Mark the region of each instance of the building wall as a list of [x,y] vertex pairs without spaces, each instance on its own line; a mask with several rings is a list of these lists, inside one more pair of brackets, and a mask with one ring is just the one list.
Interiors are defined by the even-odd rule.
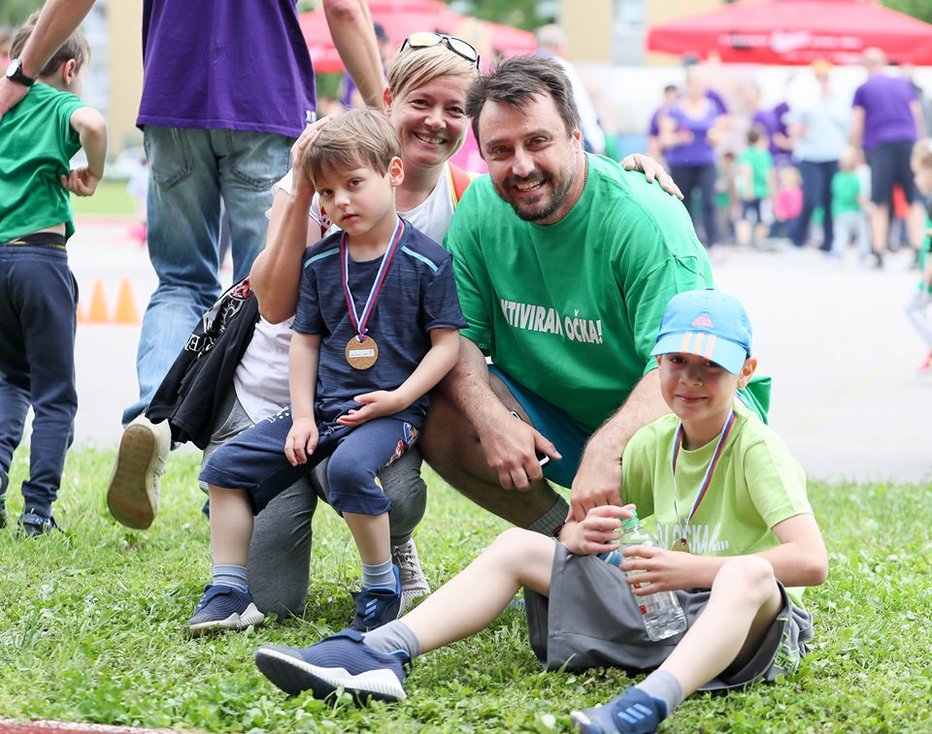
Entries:
[[125,147],[141,144],[142,133],[134,126],[142,90],[142,0],[109,0],[106,4],[108,27],[109,106],[108,123],[110,131],[111,154],[116,155]]

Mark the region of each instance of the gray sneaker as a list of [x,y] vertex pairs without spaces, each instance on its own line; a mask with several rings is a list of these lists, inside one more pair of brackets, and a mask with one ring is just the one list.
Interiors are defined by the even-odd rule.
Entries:
[[404,614],[411,606],[415,599],[430,593],[430,588],[421,567],[416,547],[412,537],[406,542],[391,548],[392,561],[399,569],[399,574],[401,590],[401,605],[399,614]]
[[116,461],[107,492],[107,504],[112,516],[123,525],[135,529],[147,529],[152,523],[159,508],[159,480],[165,469],[165,464],[170,448],[171,434],[168,422],[153,423],[141,414],[127,426],[122,436]]

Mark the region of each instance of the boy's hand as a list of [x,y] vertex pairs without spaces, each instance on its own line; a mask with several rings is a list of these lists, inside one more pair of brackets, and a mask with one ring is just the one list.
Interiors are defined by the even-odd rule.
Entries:
[[[621,570],[629,574],[625,582],[633,586],[634,595],[643,595],[661,591],[675,590],[694,587],[695,574],[689,571],[696,568],[694,564],[702,561],[701,557],[688,553],[673,551],[653,546],[633,546],[624,550],[624,558],[621,565]],[[643,571],[643,573],[630,574],[631,571]]]
[[321,129],[334,119],[334,115],[327,115],[306,126],[291,148],[291,158],[293,177],[292,185],[295,191],[303,190],[311,196],[314,192],[314,188],[305,173],[303,161],[306,150],[317,136]]
[[337,418],[337,423],[344,426],[356,427],[372,419],[395,414],[408,406],[396,391],[386,391],[382,390],[356,396],[352,399],[364,406],[358,409],[351,409],[345,414]]
[[87,167],[79,169],[72,169],[68,176],[62,175],[61,180],[62,186],[75,195],[84,197],[93,195],[102,177],[93,174]]
[[307,463],[308,456],[312,454],[317,446],[319,435],[315,421],[311,418],[299,418],[294,420],[285,441],[284,452],[290,464],[296,466]]
[[611,551],[619,548],[621,518],[631,518],[634,505],[630,504],[624,506],[612,505],[605,505],[592,508],[581,522],[568,522],[560,535],[560,540],[570,552],[579,555],[590,555]]

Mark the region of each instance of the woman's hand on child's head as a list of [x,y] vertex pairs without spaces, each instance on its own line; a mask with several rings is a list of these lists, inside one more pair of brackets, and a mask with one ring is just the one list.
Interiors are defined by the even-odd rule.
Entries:
[[319,435],[316,423],[313,418],[295,418],[286,438],[284,452],[290,464],[296,466],[307,463],[308,457],[316,449]]
[[337,418],[337,423],[344,426],[355,427],[375,418],[392,415],[404,409],[407,405],[397,392],[381,390],[356,396],[353,399],[364,407],[357,409],[351,409],[345,414]]
[[582,521],[568,523],[565,531],[561,533],[561,541],[573,554],[588,555],[612,551],[618,548],[621,531],[621,519],[631,517],[633,505],[622,506],[611,504],[591,508]]

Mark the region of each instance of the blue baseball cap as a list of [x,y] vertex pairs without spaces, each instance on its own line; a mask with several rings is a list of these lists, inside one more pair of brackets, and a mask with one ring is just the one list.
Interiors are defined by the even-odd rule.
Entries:
[[751,351],[752,329],[746,311],[738,300],[716,289],[683,291],[673,297],[666,307],[652,356],[674,353],[694,354],[714,362],[733,374],[739,374]]

